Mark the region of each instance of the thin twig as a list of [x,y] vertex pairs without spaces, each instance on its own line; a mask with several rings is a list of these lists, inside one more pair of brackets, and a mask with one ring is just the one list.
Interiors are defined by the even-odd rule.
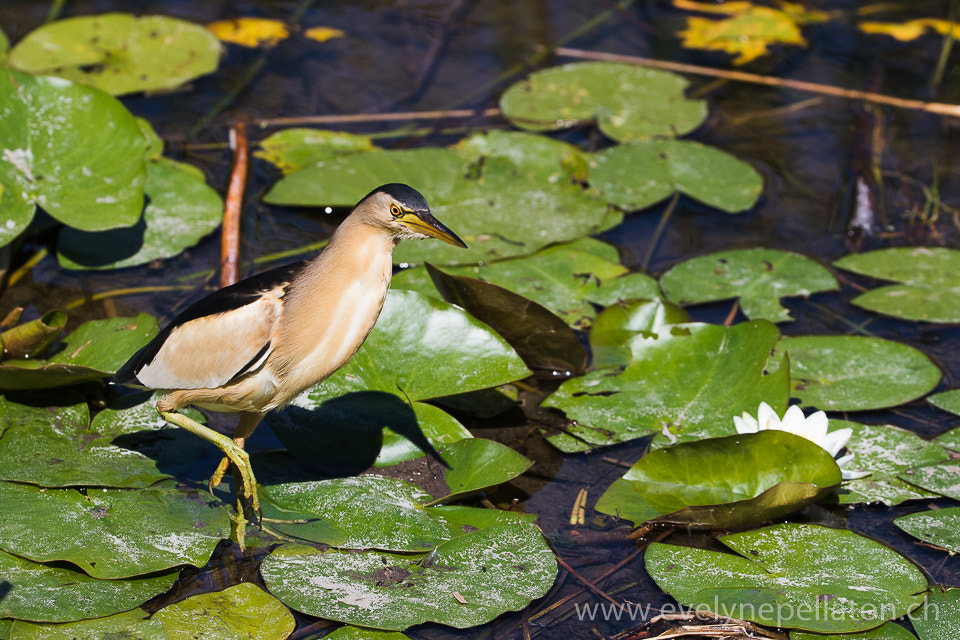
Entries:
[[580,59],[618,62],[703,76],[724,78],[730,80],[796,90],[800,91],[874,103],[954,117],[960,117],[960,105],[900,98],[883,94],[849,89],[818,83],[767,76],[740,71],[724,70],[707,67],[634,56],[622,55],[560,47],[555,50],[558,55]]
[[22,265],[11,274],[8,279],[7,285],[12,286],[29,272],[39,262],[48,255],[48,248],[41,248]]
[[394,121],[419,120],[428,120],[477,117],[496,117],[500,115],[500,110],[495,107],[485,109],[462,109],[385,113],[300,116],[271,118],[256,120],[253,125],[263,128],[295,125],[318,124],[324,125]]
[[231,141],[234,152],[234,161],[224,209],[221,243],[220,280],[221,288],[235,283],[238,278],[240,223],[240,217],[246,181],[248,158],[248,144],[245,126],[238,122],[230,131]]
[[656,249],[667,224],[675,209],[679,199],[679,191],[675,191],[667,206],[650,240],[641,268],[641,273],[647,273],[649,264]]
[[727,316],[723,321],[722,326],[726,327],[730,327],[732,325],[737,313],[739,309],[739,299],[735,300],[731,309]]
[[185,286],[158,285],[160,286],[149,286],[117,289],[99,293],[77,299],[65,305],[63,309],[70,310],[79,307],[89,302],[93,302],[122,296],[185,290],[193,290],[195,287]]

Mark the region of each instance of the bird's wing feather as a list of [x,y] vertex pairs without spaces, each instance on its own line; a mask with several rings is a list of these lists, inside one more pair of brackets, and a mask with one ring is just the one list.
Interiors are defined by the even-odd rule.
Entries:
[[215,388],[258,366],[271,352],[270,338],[281,311],[283,297],[290,282],[304,263],[297,263],[262,273],[215,292],[187,308],[147,345],[135,354],[114,376],[115,382],[168,390],[179,389]]

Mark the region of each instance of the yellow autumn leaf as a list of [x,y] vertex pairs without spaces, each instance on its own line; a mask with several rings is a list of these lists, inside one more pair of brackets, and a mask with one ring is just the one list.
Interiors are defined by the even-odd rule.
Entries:
[[321,43],[334,38],[342,37],[345,35],[343,31],[333,28],[320,26],[307,29],[304,33],[306,37]]
[[951,35],[955,38],[960,37],[960,25],[946,20],[934,18],[923,18],[900,23],[868,22],[861,22],[859,26],[860,30],[869,34],[880,34],[887,35],[904,42],[915,40],[924,34],[928,29],[943,35]]
[[686,10],[728,16],[720,20],[697,17],[688,17],[687,28],[679,33],[684,47],[727,52],[735,57],[734,64],[742,65],[768,53],[771,44],[807,45],[802,35],[799,25],[825,21],[829,18],[825,12],[808,10],[798,3],[782,2],[775,8],[755,5],[744,1],[727,2],[720,5],[706,4],[689,0],[673,0],[674,7]]
[[247,47],[271,47],[289,36],[289,30],[285,23],[278,20],[244,17],[234,19],[218,21],[208,24],[207,27],[219,40]]

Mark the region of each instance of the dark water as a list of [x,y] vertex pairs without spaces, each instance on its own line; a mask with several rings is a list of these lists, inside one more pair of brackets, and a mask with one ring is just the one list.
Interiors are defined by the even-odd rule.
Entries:
[[[224,193],[231,159],[222,145],[231,121],[294,116],[493,107],[500,92],[538,55],[599,14],[610,17],[565,46],[726,67],[726,56],[683,51],[672,34],[682,26],[682,14],[663,2],[636,2],[622,10],[614,2],[563,0],[487,0],[483,2],[313,2],[113,2],[92,0],[66,3],[64,17],[117,10],[174,15],[202,23],[244,15],[287,19],[301,11],[300,25],[337,27],[349,35],[321,45],[295,37],[266,53],[230,46],[219,71],[180,93],[123,99],[134,114],[147,117],[169,144],[167,154],[202,167],[215,188]],[[958,120],[894,108],[868,108],[852,101],[690,76],[694,92],[710,100],[711,118],[693,137],[748,159],[765,177],[762,202],[748,213],[731,217],[682,199],[649,263],[655,276],[685,258],[721,249],[761,246],[795,250],[827,263],[852,250],[907,244],[957,246],[960,233],[953,209],[944,208],[935,224],[919,221],[925,202],[921,185],[937,184],[943,203],[959,207]],[[754,72],[918,99],[960,103],[960,84],[955,52],[938,87],[929,85],[944,41],[933,34],[906,45],[882,36],[863,36],[853,26],[858,2],[813,3],[838,14],[830,23],[805,29],[810,48],[780,48],[748,68]],[[642,445],[624,446],[583,456],[561,456],[540,440],[518,411],[496,422],[475,425],[478,434],[514,445],[538,462],[531,473],[491,497],[507,502],[518,496],[526,510],[541,515],[541,526],[573,569],[593,579],[636,550],[621,534],[573,528],[566,522],[578,490],[590,488],[590,506],[628,464],[642,456]],[[218,238],[212,236],[181,256],[154,266],[93,275],[64,272],[50,257],[39,264],[25,283],[5,293],[4,306],[27,302],[35,314],[92,293],[118,288],[167,284],[217,265]],[[938,391],[958,386],[960,332],[949,327],[889,322],[861,312],[846,303],[856,292],[846,283],[841,293],[786,302],[799,321],[780,326],[785,334],[848,333],[853,325],[919,347],[941,365],[946,376]],[[409,632],[415,638],[509,638],[529,636],[547,638],[606,637],[642,621],[579,621],[573,606],[599,602],[589,590],[542,616],[537,613],[583,588],[574,576],[562,570],[554,591],[522,613],[507,615],[488,626],[464,632],[429,626]],[[259,199],[278,175],[256,162],[250,175],[243,227],[243,269],[250,274],[252,258],[313,243],[334,227],[343,213],[267,207]],[[817,508],[800,519],[848,527],[888,543],[921,564],[934,582],[960,586],[960,562],[918,544],[890,524],[893,517],[919,509],[911,505],[899,507]],[[884,181],[871,235],[850,233],[857,172],[879,127]],[[662,208],[633,214],[603,238],[619,247],[624,264],[638,269],[651,249],[649,241],[662,212]],[[616,598],[656,607],[671,602],[649,579],[638,556],[599,585]],[[895,424],[932,437],[960,422],[919,402],[892,411],[855,414],[858,422]],[[129,296],[116,300],[116,312],[147,311],[168,320],[186,297],[201,295],[202,279],[184,280],[195,291]],[[0,1],[0,24],[14,42],[41,23],[51,3]],[[904,3],[911,16],[947,16],[949,2]],[[381,140],[383,145],[447,144],[454,137],[428,132],[419,137]],[[721,323],[731,307],[727,304],[692,309],[695,319]],[[73,323],[115,311],[91,302],[73,312]],[[490,120],[470,118],[436,122],[438,128],[481,126]],[[384,132],[400,125],[388,123],[346,126],[352,132]],[[567,138],[595,146],[605,144],[588,131],[573,131]],[[212,588],[220,578],[201,577],[183,588]],[[240,86],[238,95],[221,113],[215,106]],[[243,80],[262,58],[265,66],[247,85]],[[276,129],[251,128],[252,139],[261,139]],[[224,565],[235,561],[229,548],[219,560]],[[569,60],[548,58],[547,65]]]

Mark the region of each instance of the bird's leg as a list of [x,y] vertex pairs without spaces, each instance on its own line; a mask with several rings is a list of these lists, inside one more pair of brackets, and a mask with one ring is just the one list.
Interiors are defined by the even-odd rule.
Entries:
[[251,500],[251,506],[258,514],[260,509],[256,486],[256,482],[247,452],[232,439],[198,423],[177,411],[166,411],[158,405],[159,414],[169,423],[186,430],[210,442],[222,450],[227,459],[235,465],[239,471],[242,481],[242,495]]
[[[233,442],[242,452],[246,441],[263,419],[263,414],[257,413],[246,412],[242,413],[234,435]],[[230,465],[232,461],[229,456],[225,456],[221,461],[210,480],[210,488],[218,486]],[[240,467],[234,464],[235,469],[240,470]],[[256,504],[257,511],[259,512],[259,505]]]

